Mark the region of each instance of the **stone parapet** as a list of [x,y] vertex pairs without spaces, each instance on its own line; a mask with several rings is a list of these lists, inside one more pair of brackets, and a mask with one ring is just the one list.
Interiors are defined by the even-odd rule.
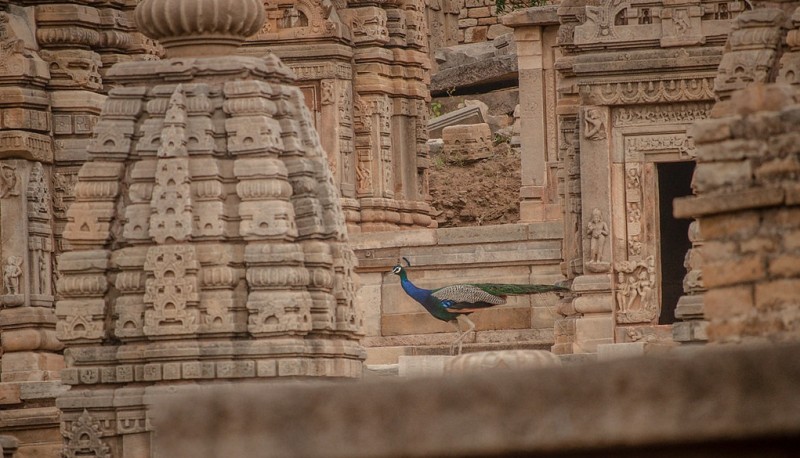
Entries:
[[174,458],[209,458],[224,455],[247,457],[262,455],[324,457],[413,456],[539,456],[546,457],[655,456],[735,457],[792,456],[800,445],[800,395],[796,388],[800,382],[799,346],[696,351],[689,357],[627,359],[619,361],[502,373],[490,372],[433,379],[429,377],[388,382],[384,379],[356,384],[330,384],[263,387],[230,386],[208,387],[202,391],[186,387],[180,398],[158,404],[153,420],[155,427],[170,425],[157,437],[153,448],[160,454]]

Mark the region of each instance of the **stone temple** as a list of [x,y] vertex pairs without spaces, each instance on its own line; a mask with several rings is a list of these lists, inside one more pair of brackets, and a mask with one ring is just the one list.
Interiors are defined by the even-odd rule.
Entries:
[[[798,343],[800,339],[800,2],[731,0],[566,0],[528,3],[482,0],[0,0],[0,348],[0,448],[4,457],[435,456],[792,456],[800,438]],[[507,304],[472,314],[477,330],[464,341],[464,356],[447,354],[453,331],[406,297],[390,269],[405,257],[414,283],[429,288],[464,282],[568,283],[571,294],[512,297]],[[497,194],[466,198],[479,181],[446,183],[456,197],[439,197],[445,170],[487,167],[505,157],[518,157],[501,178],[514,180],[514,221],[451,227],[446,210],[471,203],[491,211]]]

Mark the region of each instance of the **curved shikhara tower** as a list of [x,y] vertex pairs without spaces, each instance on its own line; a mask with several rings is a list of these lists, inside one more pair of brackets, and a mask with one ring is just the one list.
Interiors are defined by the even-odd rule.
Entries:
[[361,321],[353,306],[355,257],[347,244],[344,218],[323,150],[300,91],[291,84],[293,75],[276,57],[254,58],[234,56],[228,51],[261,26],[264,14],[260,0],[143,0],[136,11],[141,30],[164,43],[169,60],[118,64],[107,73],[113,85],[89,147],[92,160],[82,167],[64,234],[66,252],[58,258],[57,334],[67,347],[67,366],[62,379],[73,388],[59,398],[67,457],[93,452],[97,456],[122,456],[125,446],[149,447],[148,405],[161,393],[214,381],[255,381],[281,377],[359,377],[364,353],[358,342]]

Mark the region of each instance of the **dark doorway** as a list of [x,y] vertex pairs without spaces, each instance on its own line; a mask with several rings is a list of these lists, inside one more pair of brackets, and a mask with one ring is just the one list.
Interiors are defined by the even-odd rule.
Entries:
[[691,184],[695,163],[689,162],[657,163],[659,198],[659,213],[661,269],[661,311],[658,324],[672,324],[675,320],[675,310],[678,300],[683,293],[683,280],[687,272],[684,263],[685,256],[691,245],[688,236],[689,226],[692,220],[684,219],[677,219],[673,217],[673,200],[678,197],[688,196],[692,194]]

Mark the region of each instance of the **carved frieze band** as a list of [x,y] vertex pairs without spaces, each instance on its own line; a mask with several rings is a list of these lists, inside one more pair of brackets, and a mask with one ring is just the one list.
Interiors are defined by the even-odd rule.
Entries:
[[695,102],[683,104],[657,105],[646,105],[617,108],[613,110],[613,127],[620,127],[657,124],[658,125],[678,123],[686,123],[708,118],[710,111],[713,106],[713,102]]
[[688,78],[647,81],[633,81],[605,82],[581,84],[580,89],[581,95],[585,103],[591,105],[626,105],[673,102],[704,101],[714,101],[714,77],[694,77]]

